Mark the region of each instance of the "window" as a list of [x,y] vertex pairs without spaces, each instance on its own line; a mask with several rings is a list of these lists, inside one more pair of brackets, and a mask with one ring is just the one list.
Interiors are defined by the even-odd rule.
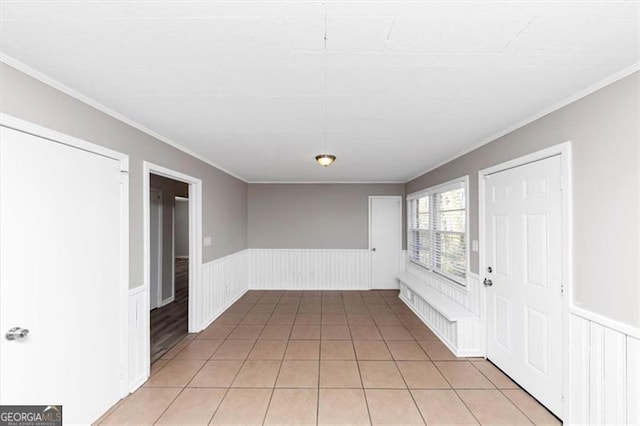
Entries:
[[467,176],[411,195],[407,197],[408,227],[408,252],[409,260],[432,271],[463,285],[466,284],[467,267],[468,263],[467,239],[467,213],[466,209],[467,193]]

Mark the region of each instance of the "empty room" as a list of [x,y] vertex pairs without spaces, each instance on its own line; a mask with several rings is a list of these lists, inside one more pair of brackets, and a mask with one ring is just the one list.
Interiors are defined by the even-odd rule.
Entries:
[[0,425],[394,424],[399,425],[640,425],[640,1],[16,1],[0,1]]

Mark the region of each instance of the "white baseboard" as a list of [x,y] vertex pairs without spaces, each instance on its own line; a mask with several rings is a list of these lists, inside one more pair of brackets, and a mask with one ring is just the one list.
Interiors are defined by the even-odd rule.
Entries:
[[164,307],[165,306],[173,302],[175,299],[174,295],[173,295],[168,298],[163,300],[158,308]]

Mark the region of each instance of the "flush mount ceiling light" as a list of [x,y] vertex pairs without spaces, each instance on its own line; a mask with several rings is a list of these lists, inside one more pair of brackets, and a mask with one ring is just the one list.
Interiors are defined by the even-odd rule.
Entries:
[[329,166],[334,163],[335,159],[336,161],[336,156],[335,155],[325,154],[320,154],[315,157],[315,159],[320,165],[325,167]]

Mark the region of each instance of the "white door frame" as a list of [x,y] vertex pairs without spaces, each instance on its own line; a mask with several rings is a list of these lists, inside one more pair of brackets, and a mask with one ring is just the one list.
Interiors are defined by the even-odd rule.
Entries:
[[[160,196],[160,201],[158,217],[158,252],[158,277],[159,281],[156,295],[156,302],[155,307],[159,308],[163,306],[162,294],[163,278],[163,240],[164,198],[162,191],[158,188],[150,187],[150,192],[157,192]],[[150,294],[151,297],[154,296]]]
[[[189,246],[191,255],[189,259],[189,294],[188,331],[192,333],[200,331],[201,325],[201,311],[199,303],[200,283],[200,267],[202,263],[202,180],[193,177],[143,160],[143,186],[142,190],[143,212],[143,282],[144,290],[149,296],[150,280],[150,178],[151,173],[189,184]],[[145,353],[146,367],[145,376],[148,377],[150,373],[150,322],[149,297],[145,297],[145,322],[144,326],[145,338]]]
[[122,373],[120,377],[120,390],[121,398],[129,394],[128,376],[128,313],[129,271],[129,156],[114,150],[73,137],[50,129],[9,115],[4,113],[0,113],[0,126],[9,128],[82,150],[119,161],[121,174],[120,193],[120,289],[120,306],[115,307],[120,311],[121,321],[119,325],[120,333],[120,361]]
[[[369,289],[373,289],[373,284],[372,269],[373,267],[372,258],[372,203],[373,199],[396,199],[400,201],[400,205],[399,226],[401,231],[401,235],[403,235],[402,229],[403,213],[402,215],[403,205],[403,196],[400,195],[384,196],[373,195],[368,197],[368,241],[369,265]],[[401,269],[402,263],[404,260],[402,257],[402,236],[401,237],[400,244],[400,250],[398,254],[398,264]],[[400,269],[396,272],[400,273]]]
[[[478,200],[479,204],[479,275],[481,281],[486,271],[486,254],[484,249],[486,241],[485,216],[485,179],[488,175],[559,155],[561,159],[561,202],[562,206],[561,219],[562,232],[561,241],[563,289],[562,299],[562,327],[563,345],[562,350],[562,392],[563,396],[562,407],[563,421],[567,424],[571,423],[569,406],[570,396],[570,328],[570,303],[572,299],[573,279],[572,269],[573,261],[572,232],[572,175],[571,142],[568,141],[488,168],[483,169],[478,172],[479,196]],[[483,339],[485,358],[487,351],[487,318],[486,314],[487,288],[481,285],[481,320],[483,324],[482,329],[484,333]]]

